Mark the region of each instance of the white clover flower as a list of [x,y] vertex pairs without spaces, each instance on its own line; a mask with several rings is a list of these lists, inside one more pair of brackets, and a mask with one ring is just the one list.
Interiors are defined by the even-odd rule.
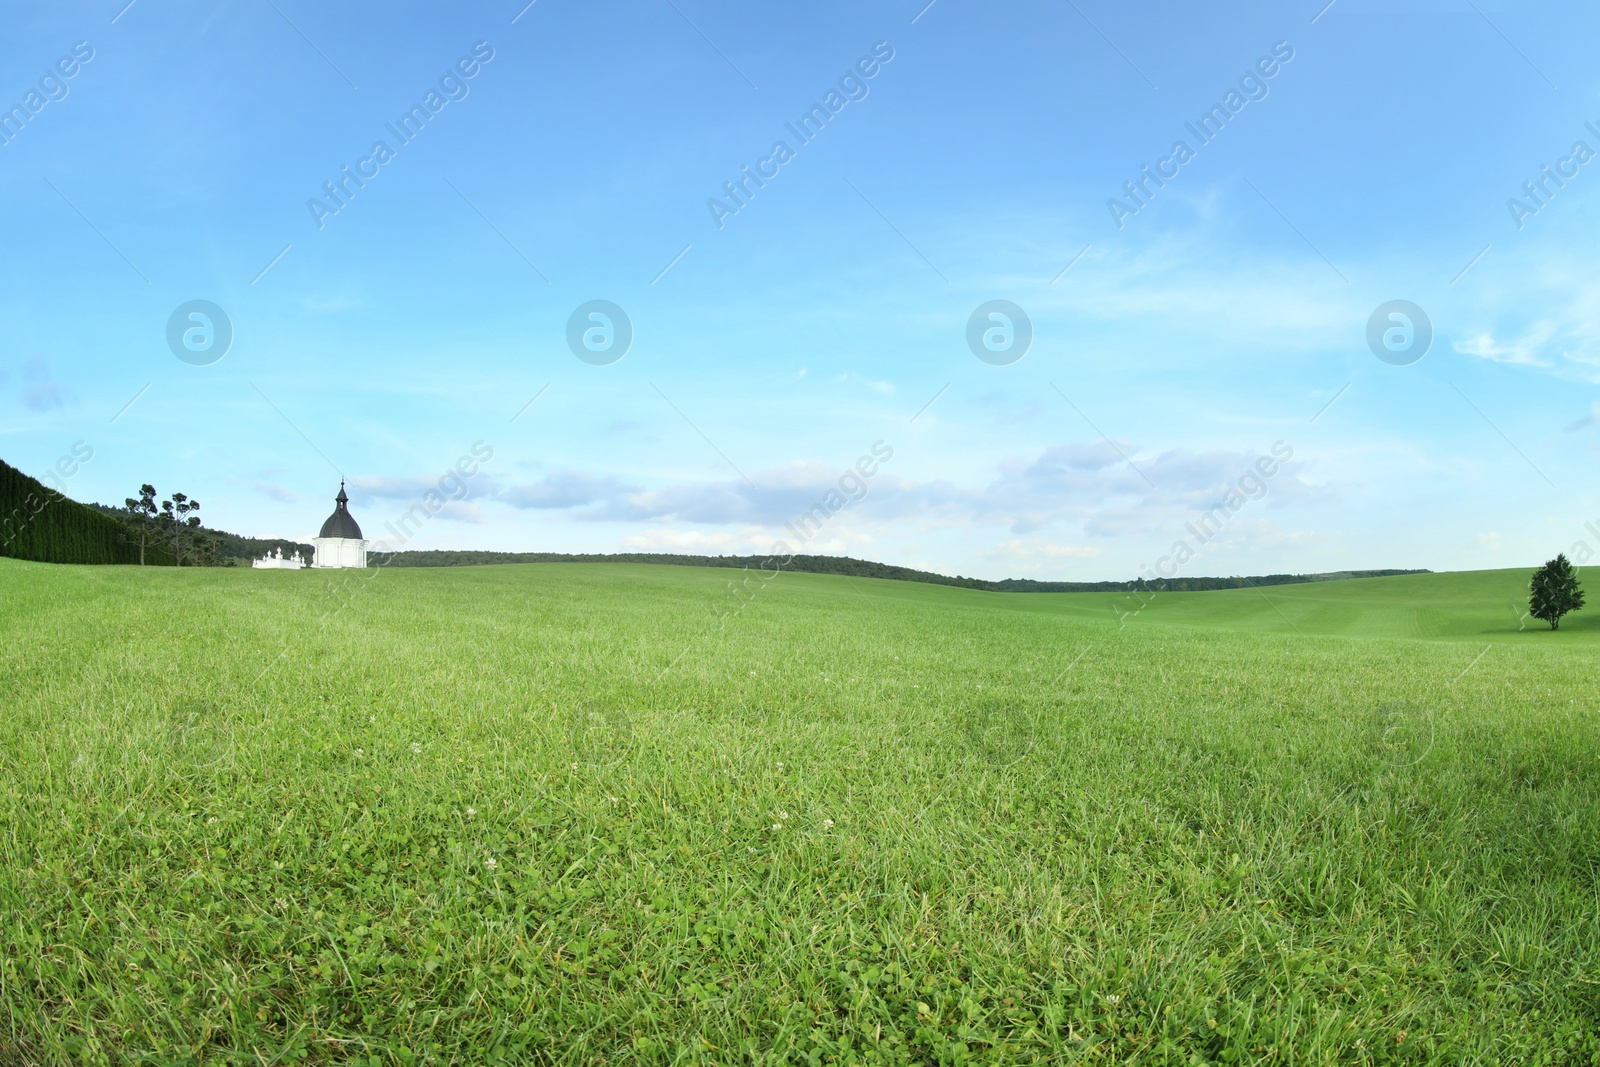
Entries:
[[369,723],[376,723],[376,715],[369,715]]
[[831,830],[834,825],[834,821],[830,818],[826,818],[822,820],[822,825],[825,830]]
[[783,825],[780,823],[774,823],[771,829],[774,831],[780,831],[783,829]]
[[757,676],[757,672],[753,670],[749,671],[749,676],[753,677]]
[[413,754],[420,754],[422,751],[422,746],[418,743],[413,742],[410,746],[410,748]]
[[776,764],[776,768],[781,771],[783,770],[785,766],[781,761]]
[[354,755],[358,758],[364,757],[364,750],[360,748],[356,748],[354,751]]
[[219,819],[215,816],[211,816],[206,821],[208,825],[217,823]]
[[486,858],[485,863],[488,868],[493,869],[497,868],[498,862],[496,858],[492,856]]
[[608,798],[611,804],[615,805],[619,803],[619,798],[615,796],[609,796]]
[[477,813],[475,809],[471,807],[466,809],[465,814],[470,818],[474,817]]
[[776,814],[777,818],[781,820],[786,820],[789,818],[789,814],[783,810],[779,810]]

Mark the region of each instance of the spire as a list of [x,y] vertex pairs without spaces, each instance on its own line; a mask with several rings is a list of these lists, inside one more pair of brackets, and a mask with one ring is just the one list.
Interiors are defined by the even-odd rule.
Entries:
[[340,509],[344,509],[348,502],[348,497],[345,491],[345,481],[341,479],[340,491],[336,497],[336,502]]

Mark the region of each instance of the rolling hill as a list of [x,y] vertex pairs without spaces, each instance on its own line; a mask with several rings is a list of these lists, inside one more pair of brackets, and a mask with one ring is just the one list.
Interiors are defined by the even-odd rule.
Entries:
[[1528,571],[1423,575],[1162,595],[1121,621],[1106,594],[1019,594],[839,575],[790,574],[731,590],[728,569],[587,563],[311,572],[44,565],[0,558],[0,914],[0,1063],[156,1062],[433,1062],[719,1063],[774,1047],[794,1062],[1288,1062],[1319,1064],[1362,1062],[1590,1062],[1600,1053],[1593,873],[1600,865],[1600,629],[1578,613],[1557,632],[1518,628],[1511,609]]

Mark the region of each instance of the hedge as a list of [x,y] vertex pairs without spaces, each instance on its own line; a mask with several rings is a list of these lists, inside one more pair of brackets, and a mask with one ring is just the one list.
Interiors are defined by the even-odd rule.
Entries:
[[[0,460],[0,556],[41,562],[75,564],[139,564],[139,547],[129,539],[127,528],[120,522],[71,499]],[[170,552],[146,549],[146,563],[171,566],[173,562]]]

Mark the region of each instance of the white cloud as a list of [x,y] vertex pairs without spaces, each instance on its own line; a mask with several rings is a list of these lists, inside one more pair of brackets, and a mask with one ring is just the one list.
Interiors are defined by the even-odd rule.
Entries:
[[498,483],[490,476],[480,473],[469,479],[450,472],[443,475],[379,476],[358,476],[348,480],[348,490],[353,499],[358,496],[405,501],[410,504],[422,501],[432,492],[452,501],[460,501],[489,498],[498,494]]
[[[1258,454],[1224,450],[1196,452],[1176,448],[1150,456],[1133,443],[1100,441],[1058,443],[1028,458],[1003,461],[987,483],[961,485],[947,480],[918,481],[894,474],[886,465],[870,478],[820,462],[802,462],[752,474],[751,483],[738,478],[670,483],[646,489],[613,478],[558,471],[535,483],[497,488],[495,498],[514,507],[564,511],[581,521],[677,524],[769,531],[783,538],[785,526],[803,525],[813,533],[812,550],[840,551],[858,546],[876,524],[911,521],[925,528],[1003,527],[1016,535],[1011,552],[1027,548],[1037,558],[1090,558],[1100,550],[1076,546],[1076,537],[1030,536],[1048,528],[1071,528],[1091,538],[1115,538],[1172,531],[1220,502],[1232,489],[1269,508],[1319,490],[1302,480],[1294,463],[1283,464],[1271,479],[1257,474]],[[631,547],[675,545],[686,551],[735,550],[733,540],[702,541],[682,530],[641,530]],[[744,534],[743,550],[762,551],[771,543],[765,532],[754,543]],[[416,481],[399,480],[384,491],[417,493]],[[847,525],[835,525],[839,514],[852,516]]]
[[868,480],[850,469],[842,470],[815,461],[796,463],[756,474],[752,484],[736,478],[712,482],[681,483],[651,490],[619,490],[605,499],[595,498],[593,506],[578,517],[606,521],[636,521],[667,518],[712,525],[741,524],[778,525],[804,515],[833,492],[841,499],[858,501],[878,491],[886,484],[882,473]]
[[1514,341],[1504,342],[1498,341],[1492,332],[1483,331],[1464,340],[1455,342],[1454,347],[1457,352],[1501,363],[1548,368],[1553,364],[1539,357],[1539,353],[1550,343],[1556,329],[1549,323],[1541,323],[1535,329]]
[[772,539],[759,530],[746,529],[737,533],[679,529],[675,528],[653,528],[619,538],[617,544],[623,551],[683,553],[707,555],[745,555],[757,553],[770,546]]
[[638,491],[636,487],[628,485],[615,478],[591,476],[582,472],[569,470],[550,473],[537,482],[500,488],[496,494],[499,499],[517,508],[530,509],[564,509],[599,503]]
[[1099,557],[1103,550],[1096,546],[1067,545],[1017,538],[998,543],[985,557],[989,559],[1026,563],[1063,559],[1091,559]]

